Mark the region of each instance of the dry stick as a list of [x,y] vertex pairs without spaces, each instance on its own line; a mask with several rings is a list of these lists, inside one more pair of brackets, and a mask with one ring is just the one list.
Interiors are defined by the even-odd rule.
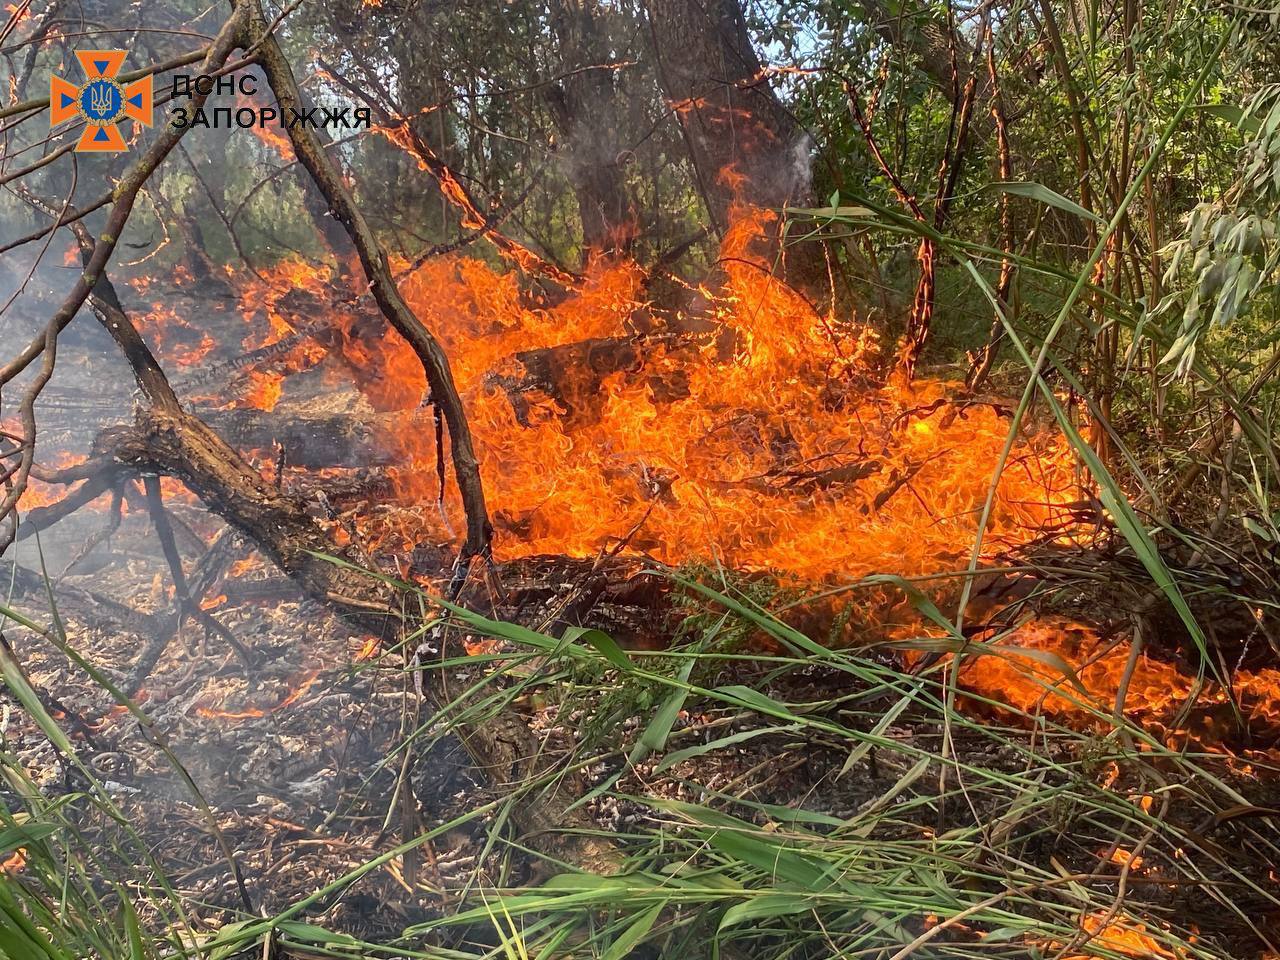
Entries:
[[26,513],[15,539],[20,542],[44,530],[88,504],[119,484],[122,478],[133,471],[120,465],[105,468],[97,475],[89,478],[57,502]]
[[[433,399],[445,417],[449,430],[454,471],[467,518],[467,538],[458,559],[462,569],[473,556],[489,557],[492,532],[473,443],[463,404],[454,382],[448,359],[436,338],[430,333],[401,297],[386,256],[345,183],[313,131],[301,125],[290,125],[287,130],[293,149],[328,202],[337,220],[343,225],[356,248],[374,296],[385,318],[409,343],[421,361]],[[290,64],[273,36],[266,32],[266,23],[259,0],[236,0],[236,13],[245,16],[241,42],[259,47],[259,62],[283,112],[304,107]]]
[[[343,555],[302,505],[282,495],[200,420],[182,409],[156,360],[126,314],[116,315],[112,332],[153,405],[139,411],[137,427],[105,432],[101,446],[111,450],[111,461],[129,467],[176,475],[213,511],[258,544],[265,554],[310,596],[334,608],[344,621],[360,630],[378,632],[394,619],[395,592],[385,581],[356,567],[343,568],[320,557],[324,554]],[[603,873],[617,868],[622,860],[611,844],[586,836],[558,836],[555,828],[567,821],[581,826],[572,815],[566,816],[539,796],[529,796],[512,818],[523,834],[543,838],[541,846],[551,855]],[[524,722],[504,711],[480,724],[463,724],[459,731],[478,767],[485,771],[532,771],[531,776],[538,776],[537,759]],[[356,565],[364,561],[352,551],[343,558]]]
[[[96,316],[121,349],[129,363],[139,387],[146,398],[153,404],[169,408],[177,407],[179,402],[157,362],[127,316],[113,284],[104,270],[92,289],[89,300]],[[94,250],[94,240],[76,208],[68,206],[66,212],[70,217],[68,224],[77,241],[82,261],[88,269]],[[47,213],[53,212],[51,206],[27,188],[19,187],[18,192],[28,203]]]
[[54,222],[13,241],[0,245],[0,255],[40,239],[58,228],[97,210],[111,202],[114,191],[109,190],[87,206],[82,208],[73,214],[70,209],[63,216],[56,218]]
[[[13,543],[19,533],[20,523],[18,504],[26,488],[30,472],[34,464],[37,439],[36,401],[53,376],[56,359],[56,342],[57,334],[51,322],[43,333],[44,355],[40,369],[23,391],[18,406],[18,418],[21,430],[16,464],[0,471],[6,493],[0,503],[0,516],[7,520],[7,529],[0,539],[0,554]],[[50,234],[33,260],[26,276],[0,308],[0,314],[4,313],[23,291],[46,254],[54,237]],[[70,183],[59,217],[67,211],[78,184],[78,168],[73,162]]]
[[[966,154],[966,147],[976,90],[977,73],[971,70],[962,92],[959,82],[959,71],[955,50],[955,30],[953,22],[949,28],[952,77],[952,107],[946,145],[939,167],[934,204],[933,228],[939,232],[945,224]],[[911,379],[930,334],[936,297],[936,245],[931,237],[922,237],[918,257],[921,270],[908,323],[905,347],[900,359],[900,366],[907,379]],[[974,52],[975,58],[983,40],[980,34]]]
[[174,636],[179,634],[185,618],[190,617],[206,629],[223,639],[234,651],[245,667],[247,679],[252,683],[256,665],[250,653],[225,626],[209,613],[199,607],[198,601],[190,592],[167,512],[164,507],[158,475],[153,473],[144,474],[144,485],[151,519],[173,581],[178,609],[176,620],[172,630],[160,634],[149,642],[139,657],[126,689],[128,695],[133,696],[145,681]]
[[219,205],[208,183],[184,148],[180,146],[179,149],[193,176],[202,189],[215,215],[222,224],[232,245],[241,261],[248,270],[265,283],[266,279],[253,264],[248,257],[233,226]]
[[[1200,453],[1201,457],[1190,462],[1180,473],[1169,494],[1164,497],[1163,504],[1166,511],[1185,495],[1209,466],[1209,458],[1215,456],[1233,432],[1233,424],[1240,425],[1232,409],[1228,409],[1210,429],[1209,439],[1193,447],[1189,452],[1193,454]],[[1251,403],[1261,389],[1280,369],[1280,351],[1277,351],[1241,396],[1236,406],[1241,409]]]
[[[929,222],[918,201],[890,166],[881,149],[862,106],[856,89],[850,80],[846,79],[843,84],[852,117],[859,128],[873,158],[888,181],[896,197],[908,210],[918,223],[923,224]],[[917,259],[921,269],[921,278],[916,290],[909,327],[908,344],[912,341],[920,322],[918,316],[923,293],[931,308],[934,243],[929,237],[922,237],[917,248]],[[914,365],[913,359],[909,366],[904,362],[908,378]],[[904,361],[910,354],[910,345],[904,353]]]

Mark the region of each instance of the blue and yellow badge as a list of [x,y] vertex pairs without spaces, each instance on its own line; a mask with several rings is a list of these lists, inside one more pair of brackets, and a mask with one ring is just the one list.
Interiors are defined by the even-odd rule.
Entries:
[[118,126],[119,121],[127,117],[147,127],[153,124],[153,77],[149,75],[123,86],[115,80],[127,55],[124,50],[82,50],[75,53],[87,79],[79,88],[67,80],[55,75],[50,78],[50,117],[51,127],[79,115],[86,124],[75,149],[79,151],[121,152],[128,148]]

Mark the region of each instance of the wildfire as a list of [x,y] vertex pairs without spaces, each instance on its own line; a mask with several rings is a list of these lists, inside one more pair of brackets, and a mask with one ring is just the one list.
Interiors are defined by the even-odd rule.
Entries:
[[1089,943],[1090,952],[1086,954],[1070,953],[1062,960],[1091,960],[1101,950],[1138,960],[1179,960],[1179,955],[1171,952],[1147,932],[1146,926],[1139,921],[1114,919],[1108,923],[1103,915],[1089,915],[1082,920],[1082,929],[1092,937]]
[[[65,494],[66,488],[62,485],[42,482],[34,477],[30,477],[18,503],[19,509],[24,512],[34,509],[51,505],[60,501]],[[85,458],[63,451],[46,458],[38,454],[38,461],[47,468],[60,470],[75,466],[83,462]],[[101,501],[107,494],[97,499]]]
[[[984,561],[1032,540],[1078,538],[1079,471],[1068,444],[1058,433],[1023,424],[995,491],[990,477],[1011,429],[1007,409],[961,395],[959,383],[925,377],[884,380],[893,353],[857,318],[823,314],[771,273],[772,261],[758,247],[775,214],[741,209],[722,243],[715,284],[689,289],[682,307],[651,302],[646,271],[629,259],[596,259],[549,297],[532,296],[510,264],[555,279],[555,272],[513,241],[498,244],[506,269],[461,254],[433,258],[412,269],[400,262],[402,293],[423,323],[443,342],[466,407],[496,528],[495,553],[500,560],[550,553],[589,558],[627,538],[626,549],[667,564],[718,563],[810,585],[841,584],[877,572],[921,577],[964,569],[989,492],[994,498],[984,537]],[[332,310],[299,315],[293,292],[332,290],[322,269],[297,257],[279,263],[265,279],[235,277],[248,352],[279,346],[266,363],[238,367],[234,404],[272,411],[281,398],[285,376],[335,357],[382,418],[383,443],[396,460],[374,509],[333,530],[339,541],[357,531],[365,547],[385,555],[458,540],[462,510],[452,483],[441,506],[436,440],[421,363],[407,344],[335,291]],[[1081,624],[1041,617],[1001,638],[1011,656],[967,656],[961,676],[968,688],[1029,712],[1044,711],[1083,726],[1107,721],[1124,676],[1127,652]],[[1217,743],[1235,723],[1231,692],[1189,677],[1172,664],[1142,656],[1127,686],[1125,713],[1169,738]],[[1241,675],[1235,693],[1254,733],[1280,736],[1280,670]],[[210,352],[204,338],[157,300],[147,331],[171,359],[193,364]],[[858,601],[884,637],[920,635],[915,612],[885,616],[902,598],[887,588]],[[485,230],[486,218],[434,157],[422,156],[471,229]],[[1086,694],[1044,660],[1018,656],[1017,648],[1054,652],[1075,670]],[[1168,729],[1184,700],[1198,697],[1190,728]],[[404,124],[381,131],[411,153],[418,149]],[[282,707],[226,713],[204,705],[204,716],[256,716]],[[34,483],[23,501],[29,509],[44,492]],[[257,561],[240,561],[231,572],[240,577]]]
[[[292,146],[288,138],[274,127],[266,123],[252,125],[249,129],[256,138],[283,159],[288,160],[292,158]],[[255,102],[253,98],[243,93],[237,93],[237,109],[252,109],[256,111],[259,105]]]
[[[845,580],[874,572],[931,573],[962,566],[1009,422],[990,406],[951,404],[955,384],[929,380],[877,386],[871,375],[878,345],[865,327],[819,315],[793,290],[770,276],[750,247],[772,214],[757,212],[738,220],[721,250],[728,287],[698,318],[680,312],[655,330],[639,331],[636,318],[646,312],[643,272],[633,263],[595,262],[583,284],[555,306],[531,306],[520,297],[516,279],[470,259],[429,261],[405,280],[404,293],[423,321],[445,341],[470,415],[490,500],[498,506],[498,551],[504,558],[552,552],[590,556],[646,519],[631,545],[670,565],[716,558],[739,569],[780,571],[810,582]],[[1076,494],[1072,458],[1060,437],[1025,435],[999,487],[987,537],[991,553],[1062,523]],[[534,389],[517,397],[529,407],[518,411],[506,384],[518,383],[527,372],[515,355],[597,341],[636,345],[633,362],[595,377],[591,368],[561,370],[558,396]],[[436,499],[434,438],[428,431],[407,431],[388,440],[401,448],[410,465],[395,474],[400,501],[408,506]],[[408,350],[397,338],[385,338],[376,346],[394,356]],[[420,519],[437,539],[446,534],[425,508]],[[406,393],[421,397],[420,372]]]
[[281,372],[268,370],[254,370],[250,375],[250,381],[243,394],[245,405],[268,412],[273,410],[280,399],[284,377]]
[[[1006,658],[989,655],[967,659],[961,674],[967,687],[1031,714],[1038,711],[1067,720],[1077,727],[1106,728],[1125,675],[1129,652],[1126,644],[1107,644],[1094,629],[1065,619],[1046,616],[1019,626],[1002,641],[1011,654]],[[1221,749],[1221,742],[1239,738],[1233,696],[1246,722],[1245,733],[1263,744],[1280,740],[1280,670],[1269,668],[1239,672],[1233,679],[1233,691],[1207,679],[1199,690],[1194,676],[1183,673],[1173,664],[1144,655],[1137,658],[1125,695],[1125,715],[1166,738],[1173,747],[1191,740],[1209,749]],[[1088,696],[1083,696],[1069,678],[1051,664],[1017,655],[1020,649],[1052,652],[1071,665]],[[1194,699],[1196,706],[1188,719],[1176,731],[1171,725],[1185,703]]]

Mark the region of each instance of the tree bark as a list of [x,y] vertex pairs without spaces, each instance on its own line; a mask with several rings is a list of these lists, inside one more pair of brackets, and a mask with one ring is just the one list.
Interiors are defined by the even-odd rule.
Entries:
[[609,65],[612,58],[604,12],[598,0],[550,0],[551,25],[562,53],[560,82],[548,89],[547,100],[563,141],[559,149],[576,195],[582,232],[584,262],[594,251],[611,255],[627,253],[638,233],[638,216],[625,182],[625,150],[622,143],[616,68]]
[[810,138],[776,97],[750,39],[739,0],[645,0],[661,88],[683,127],[698,185],[715,226],[722,231],[730,222],[730,208],[737,202],[777,208],[788,203],[810,202]]

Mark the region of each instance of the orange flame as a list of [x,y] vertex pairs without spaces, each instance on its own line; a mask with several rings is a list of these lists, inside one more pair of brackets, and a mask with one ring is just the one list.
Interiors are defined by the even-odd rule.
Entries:
[[194,711],[198,716],[209,719],[238,720],[261,718],[286,709],[300,700],[318,680],[320,672],[317,668],[305,672],[298,680],[293,683],[288,693],[275,704],[266,708],[250,707],[238,710],[227,710],[204,703],[196,706]]

